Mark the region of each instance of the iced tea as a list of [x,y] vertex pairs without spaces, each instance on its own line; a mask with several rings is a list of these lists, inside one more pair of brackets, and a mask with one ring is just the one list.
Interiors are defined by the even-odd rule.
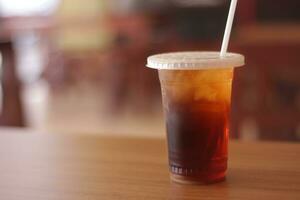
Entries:
[[227,53],[222,57],[219,52],[189,51],[191,52],[176,52],[159,54],[148,57],[147,62],[148,67],[158,70],[161,86],[167,131],[169,163],[172,180],[182,183],[209,183],[224,180],[227,168],[228,150],[228,130],[231,93],[231,89],[234,67],[244,66],[245,60],[243,55],[234,53]]
[[164,109],[166,120],[170,173],[172,173],[172,179],[176,181],[185,182],[214,182],[224,179],[227,166],[228,127],[228,119],[230,107],[231,87],[233,72],[231,67],[226,69],[190,70],[159,70],[163,100]]

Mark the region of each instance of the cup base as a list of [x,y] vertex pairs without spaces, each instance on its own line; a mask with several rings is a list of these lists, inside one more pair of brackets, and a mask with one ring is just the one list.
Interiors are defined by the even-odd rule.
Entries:
[[207,184],[211,184],[220,182],[225,181],[226,177],[225,171],[220,173],[216,174],[215,175],[203,178],[204,177],[195,177],[183,176],[176,174],[170,174],[170,177],[172,181],[180,184],[194,184],[192,185],[199,184],[203,185]]

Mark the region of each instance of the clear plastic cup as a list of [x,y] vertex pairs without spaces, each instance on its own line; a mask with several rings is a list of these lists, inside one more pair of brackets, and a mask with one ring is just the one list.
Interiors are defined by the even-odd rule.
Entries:
[[161,86],[163,104],[166,122],[168,147],[169,167],[172,181],[183,183],[210,183],[220,181],[225,179],[227,167],[228,150],[229,116],[231,97],[231,89],[234,67],[236,67],[244,65],[244,57],[239,54],[228,53],[225,57],[221,58],[219,52],[178,52],[149,56],[147,65],[148,67],[158,69]]

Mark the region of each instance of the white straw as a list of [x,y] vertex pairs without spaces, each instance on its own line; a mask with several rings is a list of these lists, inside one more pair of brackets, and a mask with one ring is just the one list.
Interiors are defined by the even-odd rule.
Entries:
[[231,0],[231,3],[229,12],[227,21],[224,35],[222,44],[220,56],[224,58],[227,52],[230,36],[232,28],[232,26],[234,18],[236,8],[237,4],[237,0]]

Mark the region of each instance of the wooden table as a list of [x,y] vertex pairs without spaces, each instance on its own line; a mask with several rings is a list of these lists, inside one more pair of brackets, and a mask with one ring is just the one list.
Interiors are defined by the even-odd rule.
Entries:
[[205,199],[286,199],[300,199],[300,144],[255,142],[243,142],[232,141],[230,145],[230,157],[228,177],[225,182],[211,185],[178,185],[169,181],[165,141],[157,139],[145,139],[123,138],[77,135],[46,134],[17,131],[0,130],[0,199],[7,200],[70,200],[119,199]]

